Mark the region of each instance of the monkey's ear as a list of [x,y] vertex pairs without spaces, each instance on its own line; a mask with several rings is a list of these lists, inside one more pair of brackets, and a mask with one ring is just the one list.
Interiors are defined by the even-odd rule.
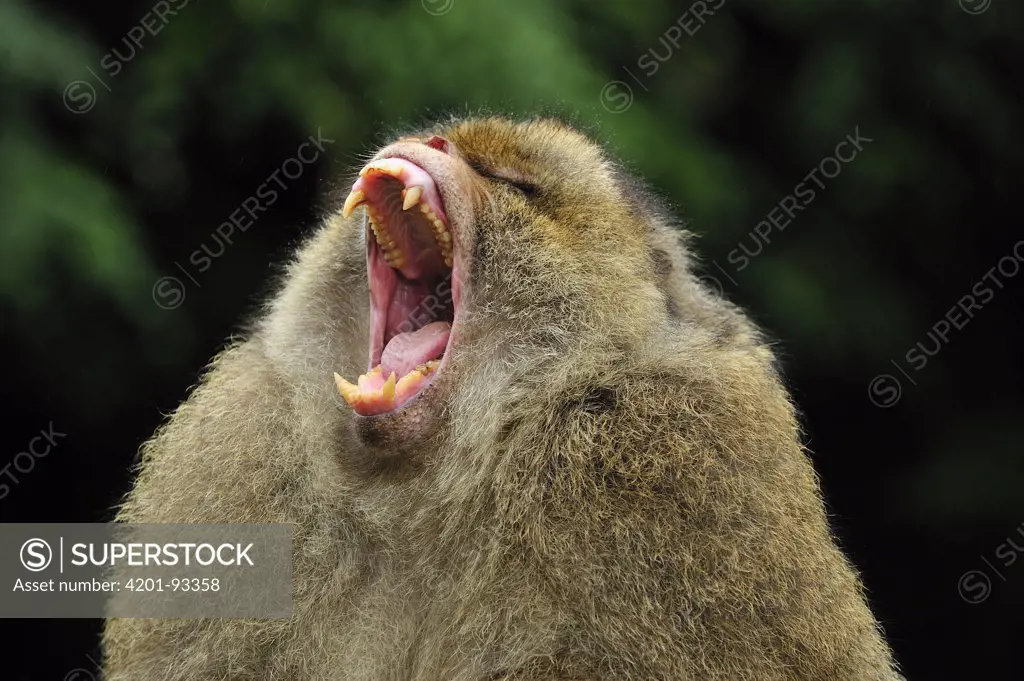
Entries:
[[652,221],[652,228],[648,234],[647,241],[652,277],[657,288],[664,296],[667,315],[672,322],[692,322],[701,328],[711,331],[714,338],[721,342],[746,345],[759,345],[763,343],[762,335],[741,310],[723,298],[722,284],[712,275],[699,276],[693,272],[693,260],[687,247],[690,234],[684,230]]
[[688,278],[689,267],[687,253],[685,248],[686,234],[680,230],[662,225],[653,225],[647,236],[648,253],[655,284],[665,297],[667,312],[674,319],[679,319],[683,313],[686,295],[693,283]]

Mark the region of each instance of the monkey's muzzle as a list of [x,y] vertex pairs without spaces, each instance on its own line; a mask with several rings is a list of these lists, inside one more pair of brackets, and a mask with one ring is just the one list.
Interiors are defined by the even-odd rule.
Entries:
[[441,195],[431,175],[419,165],[403,158],[384,158],[373,161],[363,168],[345,203],[342,216],[349,217],[358,206],[365,206],[367,233],[367,262],[371,309],[370,320],[369,368],[354,385],[335,373],[335,382],[342,396],[357,414],[369,416],[391,412],[403,406],[426,389],[443,367],[458,302],[459,288],[453,277],[456,268],[455,247]]

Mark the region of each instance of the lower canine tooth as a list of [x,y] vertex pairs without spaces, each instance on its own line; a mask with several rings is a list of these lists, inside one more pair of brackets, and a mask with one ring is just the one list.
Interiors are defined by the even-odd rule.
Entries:
[[391,372],[389,377],[382,387],[381,392],[382,396],[385,400],[392,401],[395,396],[396,376],[395,372]]
[[345,401],[351,406],[357,402],[360,394],[359,388],[347,381],[337,373],[334,373],[334,378],[337,389]]

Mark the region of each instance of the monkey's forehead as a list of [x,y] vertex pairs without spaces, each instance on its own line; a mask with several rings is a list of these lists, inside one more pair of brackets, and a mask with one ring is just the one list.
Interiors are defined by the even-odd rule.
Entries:
[[397,133],[388,138],[388,142],[407,139],[426,139],[433,135],[440,135],[452,141],[464,155],[474,158],[506,157],[510,160],[549,162],[568,160],[581,164],[601,165],[607,162],[607,155],[600,143],[566,121],[553,117],[514,118],[509,116],[474,116],[460,118],[450,117],[416,129]]

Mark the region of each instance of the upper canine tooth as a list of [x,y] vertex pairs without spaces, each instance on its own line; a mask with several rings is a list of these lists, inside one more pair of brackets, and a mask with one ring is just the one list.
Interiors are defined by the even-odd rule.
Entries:
[[361,190],[354,190],[347,198],[343,210],[343,217],[348,218],[354,210],[354,209],[366,201],[366,194]]
[[409,210],[410,208],[418,203],[423,192],[423,186],[413,186],[403,191],[404,199],[403,210]]

